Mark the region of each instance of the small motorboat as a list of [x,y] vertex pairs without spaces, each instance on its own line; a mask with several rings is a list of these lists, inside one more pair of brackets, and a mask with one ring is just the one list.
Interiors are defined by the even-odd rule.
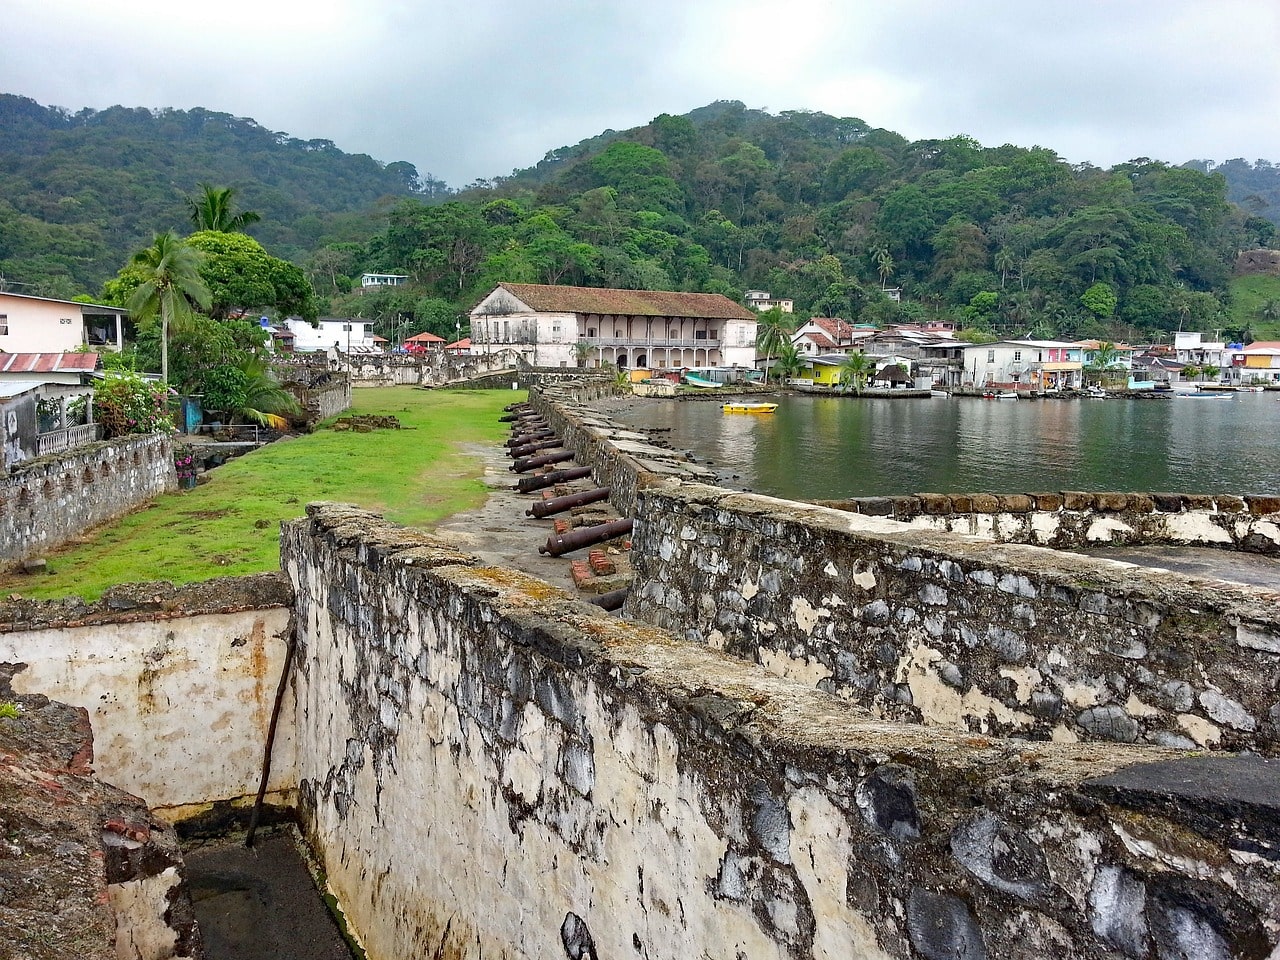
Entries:
[[936,388],[930,388],[930,396],[934,398],[948,398],[951,396],[950,392],[944,389]]
[[1013,391],[1002,391],[995,394],[995,399],[1000,400],[1015,400],[1019,399],[1019,395]]
[[721,383],[702,377],[692,373],[685,373],[683,379],[683,381],[686,385],[699,388],[714,388],[722,386]]
[[1084,394],[1086,398],[1099,399],[1107,399],[1107,392],[1098,386],[1092,385],[1087,387]]
[[770,414],[776,411],[778,404],[770,402],[730,402],[723,404],[722,408],[724,413]]

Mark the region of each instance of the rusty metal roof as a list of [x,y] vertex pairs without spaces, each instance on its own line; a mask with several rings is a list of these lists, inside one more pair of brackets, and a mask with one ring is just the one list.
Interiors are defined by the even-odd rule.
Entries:
[[10,373],[91,372],[97,368],[99,353],[68,352],[70,353],[0,353],[0,373]]
[[534,310],[539,312],[671,317],[757,320],[755,312],[719,294],[694,293],[647,290],[635,290],[510,283],[501,283],[500,286]]

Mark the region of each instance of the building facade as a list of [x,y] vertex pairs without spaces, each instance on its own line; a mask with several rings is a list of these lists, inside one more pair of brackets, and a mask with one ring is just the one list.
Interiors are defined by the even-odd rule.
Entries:
[[358,353],[381,352],[372,332],[373,321],[348,318],[325,318],[318,320],[314,326],[306,320],[291,318],[284,323],[294,336],[293,346],[294,352],[318,352],[336,348],[341,353]]
[[511,349],[533,366],[560,367],[615,365],[621,368],[674,369],[700,367],[754,365],[757,318],[752,311],[718,294],[711,294],[501,283],[470,311],[472,355]]
[[124,338],[123,324],[129,313],[123,308],[24,295],[5,292],[0,294],[0,351],[7,353],[60,353],[73,351],[88,346],[117,352],[123,348]]
[[[1066,342],[1034,340],[1010,340],[983,344],[968,345],[963,349],[964,364],[961,382],[966,386],[1038,389],[1076,388],[1082,385],[1082,366],[1078,345]],[[1071,358],[1074,349],[1077,359]]]

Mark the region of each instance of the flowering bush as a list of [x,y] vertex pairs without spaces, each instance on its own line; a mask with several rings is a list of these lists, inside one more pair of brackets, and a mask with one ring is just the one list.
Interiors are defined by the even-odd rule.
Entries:
[[196,465],[193,451],[188,447],[175,448],[174,461],[177,476],[180,480],[194,478],[196,474]]
[[123,371],[108,375],[96,390],[94,400],[95,420],[103,424],[105,434],[108,439],[129,434],[144,433],[171,433],[175,430],[169,408],[169,392],[163,385],[147,381],[136,373]]

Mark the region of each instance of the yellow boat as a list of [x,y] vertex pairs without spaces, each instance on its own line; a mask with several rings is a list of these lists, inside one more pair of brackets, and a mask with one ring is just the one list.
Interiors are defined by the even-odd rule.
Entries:
[[731,402],[723,404],[723,413],[765,414],[775,412],[778,407],[778,403],[760,402]]

